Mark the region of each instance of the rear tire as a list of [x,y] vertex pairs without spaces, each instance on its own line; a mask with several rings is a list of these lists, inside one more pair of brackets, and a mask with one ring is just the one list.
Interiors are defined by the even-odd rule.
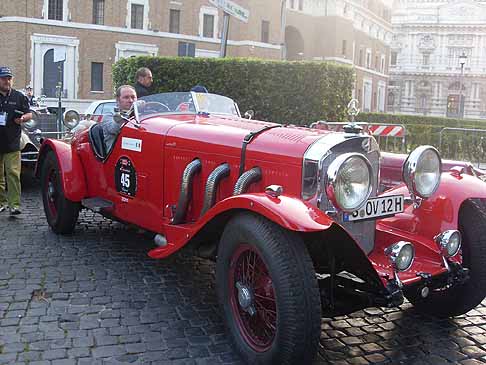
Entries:
[[58,234],[69,234],[73,232],[76,223],[79,215],[80,204],[66,199],[64,193],[62,186],[59,166],[56,155],[53,151],[49,151],[46,156],[43,162],[41,172],[41,189],[45,214],[49,225],[54,232]]
[[452,288],[443,292],[432,292],[424,301],[415,297],[408,297],[409,301],[413,304],[418,311],[431,315],[442,318],[452,317],[464,314],[473,309],[483,301],[486,296],[486,211],[482,208],[483,204],[475,200],[471,199],[464,202],[459,213],[459,229],[462,235],[463,241],[462,248],[463,262],[463,266],[470,269],[470,278],[464,284]]
[[262,217],[246,213],[234,217],[226,226],[219,245],[216,272],[216,281],[219,300],[233,343],[246,362],[250,364],[306,364],[311,363],[316,354],[320,336],[321,310],[320,296],[316,276],[311,259],[304,243],[298,234],[286,230]]

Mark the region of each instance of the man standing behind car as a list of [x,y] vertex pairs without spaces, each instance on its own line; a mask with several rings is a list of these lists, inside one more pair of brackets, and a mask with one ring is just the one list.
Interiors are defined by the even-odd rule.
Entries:
[[153,79],[151,70],[145,67],[142,67],[137,70],[135,77],[136,81],[135,88],[136,93],[138,98],[144,97],[152,94],[151,87],[153,83]]
[[[116,99],[117,105],[122,115],[126,114],[131,108],[134,102],[137,101],[137,95],[134,88],[129,85],[121,85],[116,91]],[[104,138],[105,147],[107,152],[110,151],[119,133],[121,125],[114,120],[113,115],[108,114],[103,117],[102,125]]]
[[[7,209],[7,205],[10,209],[10,215],[16,215],[21,214],[20,207],[20,202],[21,186],[20,182],[21,162],[20,142],[21,136],[21,124],[30,120],[33,116],[29,111],[29,103],[27,97],[20,92],[12,88],[13,74],[9,67],[0,67],[0,213]],[[8,187],[8,192],[6,189],[5,176],[6,176]]]

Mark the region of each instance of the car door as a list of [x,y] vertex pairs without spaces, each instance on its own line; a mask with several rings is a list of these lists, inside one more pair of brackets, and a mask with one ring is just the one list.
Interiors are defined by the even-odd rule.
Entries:
[[162,175],[163,171],[163,142],[165,135],[160,133],[157,129],[145,122],[139,123],[132,120],[122,127],[112,150],[104,165],[104,173],[107,183],[107,198],[115,204],[115,215],[122,220],[155,231],[160,228],[163,209]]

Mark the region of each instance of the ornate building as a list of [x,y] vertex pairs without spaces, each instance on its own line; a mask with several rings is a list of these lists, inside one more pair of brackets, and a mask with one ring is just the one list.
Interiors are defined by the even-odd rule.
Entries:
[[387,6],[382,0],[287,0],[287,9],[285,23],[285,35],[286,57],[290,60],[328,60],[352,66],[356,75],[355,87],[353,91],[354,95],[360,102],[360,108],[364,111],[375,111],[384,112],[386,108],[386,88],[388,81],[388,70],[390,54],[390,44],[392,36],[391,19],[391,7]]
[[394,5],[392,20],[394,34],[391,47],[390,76],[388,95],[388,111],[398,113],[456,117],[475,118],[486,118],[486,2],[466,0],[424,0],[397,0]]

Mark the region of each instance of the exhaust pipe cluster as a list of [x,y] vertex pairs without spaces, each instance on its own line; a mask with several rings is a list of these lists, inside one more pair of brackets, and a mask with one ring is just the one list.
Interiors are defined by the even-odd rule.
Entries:
[[[183,173],[180,192],[178,202],[174,216],[172,219],[172,224],[180,224],[184,222],[188,205],[192,198],[193,186],[193,178],[201,171],[202,165],[200,159],[195,159],[187,165]],[[215,204],[217,191],[221,180],[230,175],[230,167],[228,163],[224,163],[215,168],[208,177],[205,188],[205,194],[203,207],[200,216],[202,216]],[[233,192],[233,196],[245,193],[248,189],[250,185],[261,180],[262,174],[260,167],[254,167],[241,175],[235,185]],[[164,242],[158,242],[159,245],[164,246]]]

